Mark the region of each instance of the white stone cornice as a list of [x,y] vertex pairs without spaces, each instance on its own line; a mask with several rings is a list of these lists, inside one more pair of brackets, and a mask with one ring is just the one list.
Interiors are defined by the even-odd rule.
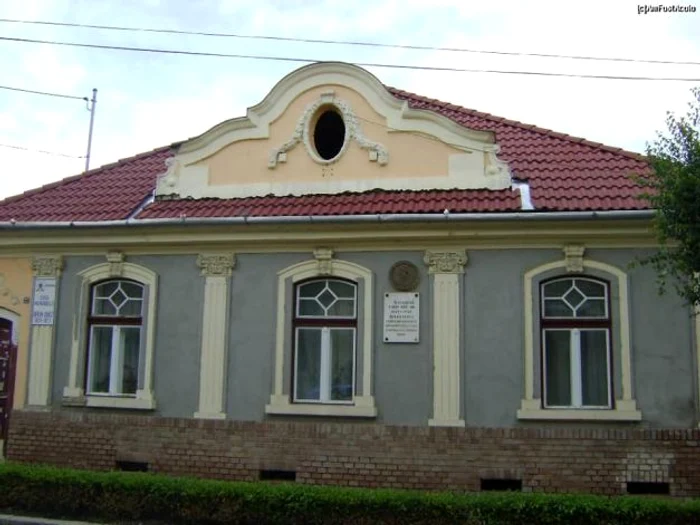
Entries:
[[197,259],[197,265],[201,270],[201,275],[206,277],[213,276],[219,276],[230,277],[235,266],[235,255],[231,253],[226,253],[224,254],[200,254]]
[[430,274],[459,273],[464,273],[464,268],[468,260],[465,250],[445,251],[435,251],[429,250],[425,252],[424,259],[425,264],[428,265]]
[[59,277],[63,266],[63,260],[61,256],[34,256],[31,265],[34,276],[39,277]]

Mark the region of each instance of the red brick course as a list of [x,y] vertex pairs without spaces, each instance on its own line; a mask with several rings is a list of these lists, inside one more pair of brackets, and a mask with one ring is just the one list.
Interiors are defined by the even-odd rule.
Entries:
[[262,422],[216,421],[91,413],[14,411],[10,433],[7,456],[14,461],[99,470],[115,469],[117,461],[147,462],[152,472],[231,480],[258,480],[261,470],[292,470],[298,483],[352,486],[471,491],[479,491],[481,478],[521,479],[524,492],[585,492],[603,494],[625,494],[627,481],[650,481],[669,482],[672,496],[700,496],[700,429],[656,430],[652,429],[496,428],[442,428],[389,426],[367,423],[275,421]]

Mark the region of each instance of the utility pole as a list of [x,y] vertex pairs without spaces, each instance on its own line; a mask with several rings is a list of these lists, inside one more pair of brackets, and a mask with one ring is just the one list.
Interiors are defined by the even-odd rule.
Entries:
[[85,171],[89,170],[90,161],[93,130],[94,119],[97,93],[97,89],[95,87],[92,91],[92,99],[88,101],[87,108],[90,112],[90,119],[88,140],[85,167]]

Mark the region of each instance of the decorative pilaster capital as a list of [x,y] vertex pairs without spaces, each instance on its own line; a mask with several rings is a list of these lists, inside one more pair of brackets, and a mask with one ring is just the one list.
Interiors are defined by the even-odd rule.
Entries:
[[123,275],[125,256],[122,252],[113,251],[106,254],[106,259],[109,264],[109,272],[110,276],[115,277],[119,277]]
[[328,275],[332,274],[332,261],[334,254],[333,250],[329,248],[316,248],[313,252],[315,258],[317,262],[317,270],[319,275]]
[[62,256],[36,256],[32,258],[31,268],[35,277],[59,277],[63,266],[63,260]]
[[581,245],[568,245],[563,248],[567,272],[583,272],[584,268],[583,262],[583,258],[585,251],[585,247]]
[[230,277],[235,266],[235,255],[232,253],[226,253],[224,254],[199,254],[197,260],[197,265],[201,270],[201,275],[207,277],[221,276],[226,277]]
[[425,252],[424,259],[425,264],[429,267],[429,274],[464,273],[464,268],[468,260],[465,250],[447,251],[433,251],[429,250]]

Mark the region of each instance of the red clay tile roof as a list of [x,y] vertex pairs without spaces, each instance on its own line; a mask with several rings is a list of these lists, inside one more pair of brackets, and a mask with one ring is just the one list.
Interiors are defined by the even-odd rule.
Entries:
[[92,170],[81,175],[72,177],[23,193],[0,202],[0,221],[51,221],[100,221],[126,219],[141,205],[144,200],[154,189],[157,176],[165,171],[165,160],[173,155],[173,147],[164,147]]
[[[647,204],[636,197],[640,190],[630,178],[630,174],[644,172],[648,167],[642,156],[589,141],[420,96],[392,88],[387,88],[398,98],[407,101],[411,107],[437,112],[470,129],[492,131],[501,149],[499,157],[508,162],[514,177],[529,184],[535,211],[629,210],[647,208]],[[453,213],[518,211],[520,207],[519,191],[505,190],[388,191],[376,190],[368,192],[294,197],[262,197],[233,199],[169,200],[156,201],[146,206],[135,218],[201,217],[328,215],[422,213],[440,213],[447,208]],[[177,144],[148,152],[5,200],[0,202],[0,221],[98,221],[129,218],[153,191],[157,176],[165,172],[164,160],[175,153]]]
[[515,211],[520,209],[519,194],[509,189],[500,191],[478,190],[467,191],[459,190],[437,191],[385,191],[377,190],[359,193],[346,193],[331,195],[313,195],[294,197],[257,197],[230,199],[200,199],[168,200],[155,202],[144,209],[138,218],[153,218],[176,217],[182,214],[188,217],[286,216],[376,214],[429,213],[441,213],[446,209],[453,213]]
[[495,132],[496,141],[501,147],[499,157],[507,162],[514,177],[530,184],[533,207],[538,211],[616,210],[644,209],[649,207],[636,197],[641,191],[629,177],[631,173],[647,172],[648,166],[641,155],[534,126],[453,105],[392,88],[388,88],[393,95],[408,102],[411,108],[430,110],[439,113],[470,129]]

